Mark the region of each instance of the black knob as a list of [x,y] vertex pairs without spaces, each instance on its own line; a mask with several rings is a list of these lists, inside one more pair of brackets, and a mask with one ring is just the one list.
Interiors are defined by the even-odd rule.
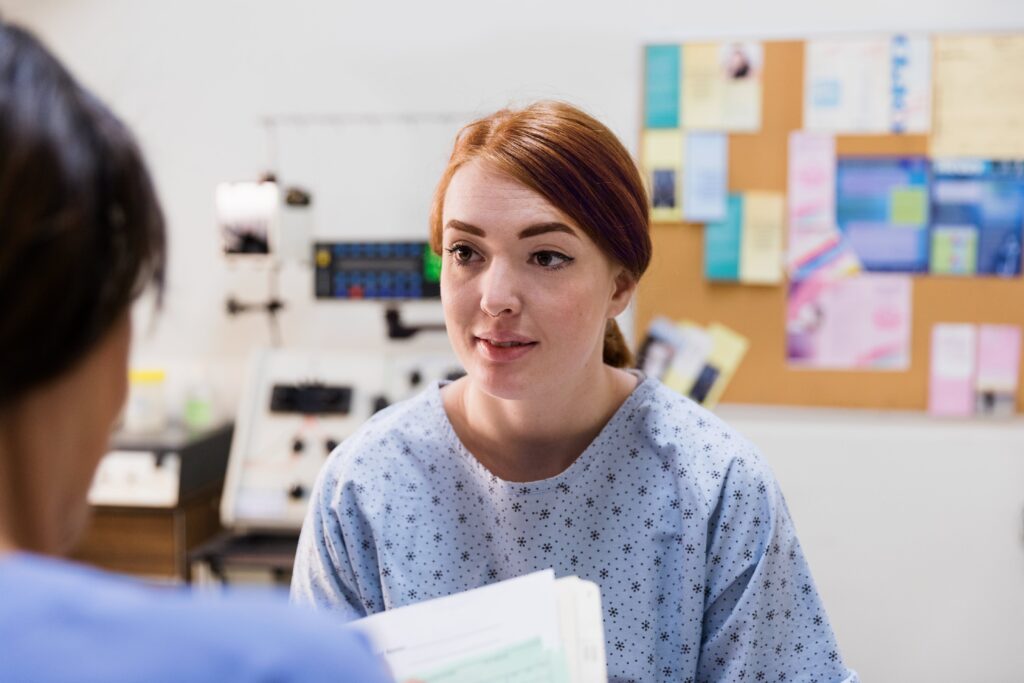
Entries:
[[422,381],[422,374],[417,370],[412,370],[409,375],[409,382],[411,387],[417,387]]
[[384,395],[380,395],[375,398],[373,405],[373,412],[375,413],[387,408],[390,404],[386,396]]
[[325,442],[325,448],[328,455],[336,449],[339,444],[337,440],[331,438],[327,438]]
[[306,491],[305,487],[300,484],[295,484],[289,488],[288,492],[288,496],[295,500],[303,499],[306,495]]
[[293,453],[300,453],[304,450],[305,446],[304,441],[299,438],[294,438],[292,445],[292,449]]

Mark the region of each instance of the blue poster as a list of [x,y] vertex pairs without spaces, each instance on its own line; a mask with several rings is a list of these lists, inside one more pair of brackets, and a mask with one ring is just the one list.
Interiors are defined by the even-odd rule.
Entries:
[[738,281],[740,276],[740,264],[743,212],[743,195],[729,195],[727,206],[727,212],[725,220],[707,223],[705,227],[704,261],[706,279],[717,281]]
[[649,129],[660,128],[678,128],[680,124],[681,52],[680,45],[653,45],[645,48],[645,127]]
[[1022,224],[1024,220],[1024,161],[994,161],[967,159],[935,160],[932,196],[932,272],[936,274],[1018,276],[1021,272]]
[[836,217],[839,228],[867,271],[918,273],[927,272],[929,268],[929,167],[927,159],[918,157],[886,157],[874,158],[848,157],[837,161]]
[[699,132],[686,135],[685,150],[683,193],[683,219],[695,222],[721,221],[725,218],[728,192],[728,138],[724,133],[710,132]]

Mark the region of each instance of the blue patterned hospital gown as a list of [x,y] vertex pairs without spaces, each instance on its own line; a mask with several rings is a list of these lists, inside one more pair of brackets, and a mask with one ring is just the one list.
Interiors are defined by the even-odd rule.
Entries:
[[444,411],[439,385],[374,417],[332,455],[321,474],[302,533],[292,586],[292,600],[327,607],[353,618],[465,590],[546,568],[596,582],[601,588],[610,681],[853,682],[858,678],[843,662],[776,481],[755,447],[706,410],[649,378],[642,381],[582,455],[564,473],[531,483],[511,483],[493,476],[461,445]]

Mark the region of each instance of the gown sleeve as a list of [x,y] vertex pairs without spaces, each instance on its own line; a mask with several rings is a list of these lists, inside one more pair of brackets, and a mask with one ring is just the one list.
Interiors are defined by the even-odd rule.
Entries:
[[727,470],[719,498],[709,518],[702,642],[698,664],[698,681],[721,681],[851,683],[858,681],[857,675],[844,665],[780,489],[771,473],[756,453],[735,459]]
[[339,494],[339,480],[329,462],[317,480],[300,536],[295,561],[291,586],[291,602],[327,609],[348,620],[360,618],[368,614],[359,595],[355,573],[351,565],[342,524],[333,502]]

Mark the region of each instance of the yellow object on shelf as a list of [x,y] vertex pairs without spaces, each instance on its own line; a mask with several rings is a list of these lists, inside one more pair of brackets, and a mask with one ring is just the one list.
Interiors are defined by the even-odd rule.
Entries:
[[129,393],[124,415],[124,430],[131,433],[142,434],[158,433],[167,427],[167,418],[164,394],[164,385],[167,373],[161,369],[138,368],[129,370]]

